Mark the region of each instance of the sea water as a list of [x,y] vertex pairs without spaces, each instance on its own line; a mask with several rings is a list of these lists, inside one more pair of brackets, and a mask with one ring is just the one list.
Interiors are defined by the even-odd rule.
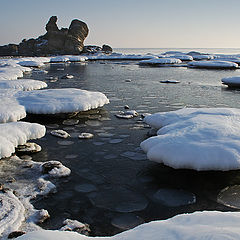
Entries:
[[[207,210],[234,211],[230,204],[222,204],[217,200],[220,193],[229,186],[240,184],[239,171],[221,172],[215,171],[199,172],[191,170],[176,170],[147,160],[145,153],[139,147],[140,143],[148,137],[149,128],[141,120],[140,114],[177,110],[186,107],[239,107],[240,97],[240,91],[229,89],[221,84],[221,78],[240,75],[240,70],[215,70],[193,69],[185,67],[141,67],[134,61],[95,61],[86,63],[51,64],[46,67],[47,73],[35,71],[26,77],[46,81],[50,88],[70,88],[70,87],[103,92],[111,100],[109,104],[100,109],[76,115],[72,120],[56,118],[44,118],[30,117],[29,121],[39,122],[47,126],[47,133],[45,137],[35,141],[42,146],[43,151],[32,156],[34,161],[43,161],[56,160],[60,161],[72,171],[70,177],[60,179],[58,186],[58,192],[45,198],[38,198],[32,202],[36,208],[43,208],[48,210],[52,217],[41,226],[47,229],[59,229],[64,219],[68,218],[89,224],[92,231],[90,235],[99,236],[112,235],[140,224],[158,219],[166,219],[181,213]],[[118,49],[116,50],[127,53],[159,53],[170,50],[177,50],[187,52],[193,49]],[[114,115],[123,110],[125,105],[138,112],[140,116],[130,119],[119,119]],[[72,138],[64,139],[56,138],[49,133],[54,129],[63,129],[70,134]],[[88,132],[94,134],[93,139],[79,139],[78,135],[83,132]],[[216,53],[239,54],[239,49],[223,49]],[[163,80],[178,80],[180,84],[169,84],[159,83]],[[213,53],[217,49],[197,49],[202,52]],[[71,79],[60,79],[68,73],[75,77]],[[57,81],[44,80],[50,77],[58,77]]]

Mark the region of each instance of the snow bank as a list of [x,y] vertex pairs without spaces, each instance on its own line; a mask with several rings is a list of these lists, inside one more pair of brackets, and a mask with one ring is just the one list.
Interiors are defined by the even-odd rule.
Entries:
[[39,90],[28,92],[19,92],[15,95],[17,99],[21,105],[25,106],[27,112],[35,114],[45,114],[66,113],[82,111],[86,111],[95,108],[101,107],[105,104],[109,103],[108,99],[103,93],[84,90],[72,88],[66,88],[62,89],[55,89]]
[[205,211],[203,212],[197,212],[190,214],[185,214],[179,215],[167,220],[155,221],[141,225],[135,228],[116,235],[112,237],[89,237],[72,232],[65,232],[45,230],[36,232],[29,233],[18,238],[18,240],[27,240],[31,239],[38,240],[53,240],[57,239],[62,240],[84,240],[88,239],[97,240],[103,239],[114,240],[136,240],[140,239],[163,240],[167,239],[170,240],[195,239],[193,240],[222,239],[240,239],[240,212],[231,212]]
[[0,67],[0,80],[16,80],[18,78],[23,77],[23,73],[28,71],[32,71],[31,70],[30,68],[20,67],[20,64],[18,68],[18,66],[8,66]]
[[238,68],[238,64],[232,62],[224,61],[213,60],[211,61],[196,61],[188,63],[189,68],[190,67],[201,68],[218,69],[234,69]]
[[224,78],[221,80],[223,84],[228,85],[230,87],[240,87],[240,76],[236,76],[234,77],[230,77]]
[[147,60],[143,60],[139,62],[139,65],[163,65],[178,64],[183,62],[179,59],[173,58],[154,58]]
[[8,157],[12,156],[10,155],[15,152],[15,148],[16,146],[25,144],[28,140],[33,139],[40,138],[44,136],[46,130],[44,126],[36,123],[20,122],[11,122],[13,123],[8,123],[0,124],[0,158]]
[[149,138],[141,143],[141,148],[146,152],[149,159],[172,167],[177,169],[180,168],[194,169],[199,171],[204,170],[219,170],[226,171],[240,168],[240,110],[232,108],[185,108],[180,110],[169,112],[158,113],[147,116],[144,119],[145,122],[153,127],[158,129],[157,136]]
[[0,89],[16,89],[20,90],[27,91],[35,90],[45,88],[47,87],[47,84],[45,82],[31,79],[18,79],[16,80],[10,80],[12,81],[6,80],[0,80]]

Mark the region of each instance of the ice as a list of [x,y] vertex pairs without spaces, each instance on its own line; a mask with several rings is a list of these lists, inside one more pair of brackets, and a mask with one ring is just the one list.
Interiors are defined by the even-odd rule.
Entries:
[[88,60],[137,60],[150,59],[154,57],[151,55],[147,55],[125,54],[113,53],[110,55],[102,54],[98,54],[90,56],[88,56]]
[[224,78],[221,80],[223,84],[228,85],[230,87],[240,87],[240,76],[233,76],[235,77],[230,77]]
[[155,200],[166,206],[171,207],[175,207],[192,204],[196,202],[196,198],[195,195],[189,192],[183,190],[173,189],[161,188],[153,195],[154,199]]
[[31,79],[19,79],[15,80],[0,80],[0,89],[16,89],[26,91],[36,90],[44,88],[48,87],[47,86],[47,84],[45,82]]
[[240,126],[240,110],[232,108],[185,108],[180,110],[169,112],[165,112],[153,114],[144,118],[145,122],[153,127],[158,129],[157,136],[149,138],[141,143],[141,147],[147,154],[148,159],[170,166],[177,169],[182,168],[194,169],[199,171],[206,170],[217,170],[226,171],[240,168],[240,134],[239,130]]
[[78,138],[83,139],[89,139],[94,137],[94,135],[90,133],[82,133],[78,135]]
[[78,192],[88,193],[91,192],[98,190],[97,189],[93,184],[89,184],[85,183],[87,184],[81,184],[77,185],[74,189]]
[[84,90],[72,88],[64,88],[62,89],[53,89],[39,90],[27,92],[19,92],[15,95],[17,99],[21,105],[25,106],[27,112],[34,114],[49,114],[64,113],[68,113],[80,111],[85,111],[96,108],[101,107],[105,104],[108,104],[109,102],[108,98],[102,93],[98,92],[92,92]]
[[16,152],[19,153],[24,154],[29,153],[33,153],[40,152],[41,150],[41,146],[35,143],[29,142],[25,143],[27,144],[22,145],[18,145],[17,149],[16,147]]
[[24,61],[21,61],[17,63],[20,65],[26,67],[40,67],[44,66],[44,63],[37,61],[29,61],[31,60],[27,61],[28,60]]
[[183,62],[179,59],[173,58],[154,58],[147,60],[143,60],[138,63],[141,65],[158,65],[156,66],[161,65],[159,66],[163,65],[166,65],[179,64]]
[[183,55],[175,54],[177,55],[172,55],[168,57],[173,58],[180,59],[182,61],[192,61],[193,59],[193,57],[189,55],[187,55],[181,54]]
[[233,185],[235,186],[231,186],[227,187],[220,191],[220,192],[217,197],[217,201],[222,204],[229,207],[233,208],[240,209],[240,185]]
[[55,56],[57,57],[53,57],[50,59],[50,63],[54,63],[65,62],[69,61],[69,57],[65,56]]
[[[107,209],[113,211],[125,213],[139,211],[144,209],[147,207],[148,203],[147,199],[142,195],[141,194],[125,188],[121,187],[115,187],[112,189],[106,190],[102,190],[99,192],[90,193],[88,196],[93,205],[97,207]],[[113,198],[114,196],[114,200],[113,202]]]
[[238,57],[231,57],[221,56],[219,57],[215,57],[214,59],[221,61],[228,61],[233,62],[239,64],[240,64],[240,58]]
[[75,231],[81,234],[88,235],[88,234],[90,231],[89,226],[86,224],[84,224],[76,220],[67,219],[63,222],[64,226],[60,228],[60,231]]
[[240,212],[229,212],[207,211],[197,212],[190,214],[182,214],[166,220],[159,220],[140,225],[133,229],[121,233],[111,237],[89,237],[72,232],[65,232],[46,230],[39,231],[26,234],[19,237],[18,240],[27,240],[31,239],[40,240],[70,240],[105,240],[135,240],[140,239],[163,240],[167,239],[172,240],[192,239],[196,240],[223,239],[234,240],[240,239]]
[[70,62],[84,62],[88,60],[88,58],[84,56],[76,56],[72,55],[74,56],[68,56]]
[[52,133],[50,134],[57,137],[66,138],[70,137],[70,134],[63,130],[53,130],[49,133]]
[[5,192],[0,191],[0,205],[1,209],[0,214],[0,237],[5,237],[10,233],[17,230],[21,225],[25,218],[25,209],[23,205],[19,199],[14,195],[12,191],[9,190]]
[[134,215],[136,214],[129,213],[127,213],[116,217],[112,219],[111,224],[116,227],[121,229],[126,230],[131,229],[145,222],[144,221],[144,220],[138,216]]
[[196,61],[203,60],[210,60],[214,59],[214,56],[210,55],[202,54],[198,54],[196,55],[190,55],[194,58],[192,59]]
[[46,130],[44,126],[36,123],[20,122],[14,122],[10,123],[6,123],[0,124],[0,158],[8,157],[12,156],[10,155],[15,152],[15,148],[16,146],[25,144],[28,140],[33,139],[40,138],[44,136]]
[[174,80],[161,80],[160,83],[171,83],[175,84],[180,83],[180,81]]
[[218,69],[234,69],[238,68],[238,64],[232,62],[226,61],[210,60],[212,61],[195,61],[188,63],[189,68],[190,67],[201,68]]
[[31,69],[19,66],[20,67],[16,66],[7,66],[5,67],[0,67],[0,80],[16,80],[18,78],[23,77],[23,72],[30,71],[31,71]]
[[57,161],[50,161],[43,163],[40,167],[40,168],[43,174],[47,174],[52,177],[65,177],[70,175],[71,171],[70,169],[64,166],[61,162]]

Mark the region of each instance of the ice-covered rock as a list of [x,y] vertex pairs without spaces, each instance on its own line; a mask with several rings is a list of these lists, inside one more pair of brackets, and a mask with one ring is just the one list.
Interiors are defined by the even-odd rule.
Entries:
[[230,77],[224,78],[221,80],[224,85],[228,85],[230,87],[240,87],[240,76],[233,76],[235,77]]
[[68,56],[70,62],[84,62],[88,60],[89,59],[85,56],[82,56],[78,55],[80,56],[73,55],[72,56]]
[[181,54],[183,55],[175,54],[177,55],[172,55],[168,57],[173,58],[180,59],[182,61],[192,61],[193,59],[193,57],[189,55]]
[[168,65],[179,64],[183,62],[179,59],[173,58],[153,58],[148,60],[143,60],[139,62],[139,65],[154,65],[159,66],[164,65],[162,66]]
[[65,56],[55,56],[57,57],[53,57],[50,59],[50,63],[55,63],[64,62],[68,62],[69,61],[69,57]]
[[57,161],[50,161],[43,163],[41,166],[41,170],[43,174],[47,174],[51,176],[52,177],[65,177],[70,175],[71,171],[70,169],[64,166],[61,162]]
[[47,84],[45,82],[37,80],[29,79],[18,79],[16,80],[0,80],[0,89],[16,89],[26,91],[36,90],[40,89],[48,87],[47,86]]
[[135,240],[140,239],[163,240],[167,239],[171,240],[192,239],[196,240],[219,239],[232,239],[236,240],[240,238],[240,212],[229,212],[207,211],[203,212],[197,212],[190,214],[182,214],[166,220],[155,221],[144,224],[132,229],[116,235],[112,237],[89,237],[71,232],[65,232],[45,230],[29,233],[18,238],[18,240],[27,240],[31,239],[40,240],[53,240],[57,239],[62,240],[102,240],[106,239],[111,240]]
[[160,83],[169,83],[176,84],[181,82],[177,80],[176,80],[161,80]]
[[216,60],[212,60],[210,61],[195,61],[188,63],[188,67],[200,68],[213,69],[234,69],[238,68],[238,64],[234,63],[235,62],[221,61]]
[[240,168],[240,134],[239,130],[240,126],[240,110],[232,108],[185,108],[180,110],[169,112],[165,112],[153,114],[144,118],[145,122],[153,127],[158,129],[157,136],[149,138],[141,143],[141,148],[146,152],[149,159],[176,168],[183,168],[194,169],[199,171],[204,170],[219,170],[226,171]]
[[82,223],[76,220],[67,219],[62,223],[65,225],[58,230],[63,231],[74,231],[84,235],[88,235],[90,231],[89,225],[85,224]]
[[137,111],[133,110],[130,110],[126,111],[121,111],[114,115],[118,118],[126,119],[130,119],[134,117],[138,116],[138,115]]
[[80,134],[79,133],[78,138],[83,139],[89,139],[94,137],[95,136],[91,133],[86,133],[84,132]]
[[234,57],[220,56],[215,56],[215,58],[213,59],[220,61],[228,61],[236,63],[239,65],[240,63],[240,58],[238,57]]
[[51,135],[62,138],[66,138],[70,137],[70,134],[63,130],[53,130],[49,133],[51,133]]
[[153,56],[151,55],[129,54],[125,54],[113,53],[109,55],[103,54],[99,54],[93,55],[88,56],[88,60],[144,60],[153,58]]
[[8,157],[12,156],[10,155],[15,152],[15,148],[16,146],[25,144],[28,140],[33,139],[40,138],[44,136],[46,130],[44,126],[36,123],[20,122],[14,122],[10,123],[6,123],[0,124],[0,158]]
[[27,113],[40,114],[49,114],[64,113],[68,113],[82,111],[86,111],[95,108],[101,107],[105,104],[108,104],[109,102],[108,98],[101,92],[93,92],[85,90],[78,89],[72,88],[63,88],[61,89],[55,89],[39,90],[28,92],[19,92],[15,95],[17,99],[21,105],[25,106]]
[[35,143],[30,142],[26,142],[28,143],[22,145],[18,145],[16,149],[16,152],[23,154],[32,153],[40,152],[41,150],[41,146]]
[[205,60],[210,60],[214,59],[214,56],[205,54],[198,54],[194,55],[190,55],[194,58],[192,59],[196,61]]

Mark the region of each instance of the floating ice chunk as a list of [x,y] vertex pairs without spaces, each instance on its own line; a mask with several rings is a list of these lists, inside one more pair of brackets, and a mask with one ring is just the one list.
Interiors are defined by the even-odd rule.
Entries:
[[38,68],[44,66],[44,63],[37,61],[21,61],[17,63],[20,65],[26,67],[37,67]]
[[88,60],[89,59],[85,56],[68,56],[70,62],[84,62]]
[[63,130],[52,130],[51,133],[51,135],[63,138],[67,138],[70,137],[70,134]]
[[194,169],[199,171],[204,170],[219,170],[226,171],[240,168],[240,134],[239,130],[240,126],[240,110],[232,108],[185,108],[180,110],[153,114],[144,118],[145,122],[153,127],[158,129],[157,136],[149,138],[141,143],[141,148],[146,152],[149,159],[176,168],[185,168]]
[[128,54],[120,54],[114,53],[110,55],[103,54],[99,54],[91,56],[88,56],[88,60],[137,60],[150,59],[154,57],[151,55],[144,55]]
[[193,57],[189,55],[180,55],[176,54],[176,55],[169,56],[170,58],[174,58],[179,59],[182,61],[192,61],[193,59]]
[[134,117],[138,116],[138,115],[137,111],[133,110],[128,110],[130,111],[124,111],[126,112],[121,111],[117,114],[114,115],[118,118],[129,119],[130,119]]
[[192,55],[193,59],[193,60],[197,61],[202,60],[210,60],[214,59],[214,56],[205,54],[199,54],[195,55]]
[[65,62],[69,61],[69,57],[65,56],[55,56],[57,57],[53,57],[50,59],[50,63],[52,63]]
[[11,122],[13,123],[8,123],[0,124],[0,158],[8,157],[12,156],[10,155],[15,152],[15,148],[16,146],[25,144],[28,140],[33,139],[40,138],[44,136],[46,130],[44,126],[36,123],[20,122]]
[[89,139],[94,137],[95,136],[91,133],[81,133],[78,137],[78,138],[83,139]]
[[180,83],[180,81],[174,80],[161,80],[160,83],[170,83],[175,84]]
[[57,239],[62,240],[101,240],[130,240],[143,239],[160,240],[167,239],[171,240],[188,239],[200,240],[207,239],[236,239],[234,240],[240,239],[240,212],[229,212],[207,211],[202,212],[197,212],[190,214],[182,214],[166,220],[155,221],[140,225],[133,229],[123,232],[112,237],[88,237],[72,232],[65,232],[45,230],[28,233],[19,237],[18,240],[27,240],[31,239],[42,240],[53,240]]
[[230,87],[240,87],[240,76],[233,76],[235,77],[230,77],[224,78],[221,80],[223,84],[228,85]]
[[[113,211],[122,212],[130,212],[139,211],[144,209],[147,207],[148,203],[147,199],[142,195],[141,194],[127,189],[122,187],[116,187],[113,189],[105,190],[98,192],[90,193],[88,196],[93,205],[98,207],[108,209]],[[115,201],[111,200],[114,195]]]
[[63,222],[64,226],[58,230],[63,231],[74,231],[84,235],[88,235],[90,231],[89,225],[85,224],[82,223],[76,220],[67,219]]
[[166,65],[179,64],[183,62],[179,59],[173,58],[153,58],[148,60],[143,60],[139,62],[139,65],[154,65],[159,66],[164,65],[162,66]]
[[16,152],[24,154],[30,153],[34,153],[42,151],[41,150],[41,146],[35,143],[31,143],[29,142],[23,145],[18,145],[17,149],[16,147]]
[[15,95],[17,99],[21,105],[25,106],[27,112],[35,114],[49,114],[64,113],[68,113],[80,111],[86,111],[95,108],[101,107],[105,104],[109,103],[108,99],[103,93],[71,88],[64,88],[62,89],[50,89],[42,90],[27,92],[19,92]]
[[5,192],[0,191],[0,204],[1,208],[0,215],[0,237],[5,237],[10,233],[14,231],[17,231],[23,222],[25,218],[25,209],[23,205],[19,199],[14,195],[12,191],[8,190],[9,191],[3,191]]
[[25,91],[29,91],[34,90],[45,88],[47,87],[47,84],[45,82],[36,80],[28,79],[18,79],[16,80],[10,80],[12,81],[6,80],[0,80],[0,88],[3,89],[17,89]]
[[188,67],[202,68],[217,69],[234,69],[238,68],[238,64],[232,62],[224,61],[212,60],[210,61],[195,61],[188,63]]
[[53,177],[65,177],[70,175],[71,171],[71,170],[63,165],[62,164],[61,162],[57,161],[50,161],[43,163],[40,168],[42,169],[41,170],[44,174],[48,174]]
[[160,202],[162,204],[169,207],[175,207],[192,204],[196,202],[196,198],[195,195],[189,192],[182,190],[173,189],[161,188],[163,189],[159,189],[153,196],[155,200]]

